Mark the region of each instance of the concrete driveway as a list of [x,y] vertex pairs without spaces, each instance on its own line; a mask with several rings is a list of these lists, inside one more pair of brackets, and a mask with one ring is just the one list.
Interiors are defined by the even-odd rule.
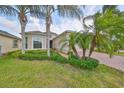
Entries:
[[[93,52],[92,56],[90,56],[97,59],[102,63],[100,64],[104,64],[111,67],[118,69],[122,71],[124,71],[124,57],[120,56],[113,56],[112,58],[108,57],[110,56],[104,53]],[[78,51],[78,53],[81,57],[82,54],[82,51]]]

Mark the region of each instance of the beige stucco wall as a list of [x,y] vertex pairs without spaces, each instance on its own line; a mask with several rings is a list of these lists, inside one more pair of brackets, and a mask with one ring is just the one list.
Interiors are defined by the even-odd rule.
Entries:
[[19,39],[18,42],[18,47],[17,48],[13,48],[13,40],[14,40],[16,39],[12,38],[0,35],[0,43],[1,49],[1,53],[6,53],[12,51],[19,50],[21,46],[19,45],[21,45],[21,41]]
[[[28,50],[33,50],[34,49],[33,46],[33,38],[38,37],[40,37],[42,41],[42,49],[46,49],[46,35],[42,35],[41,33],[34,33],[36,34],[29,33],[31,34],[27,34],[24,36],[28,37]],[[57,36],[55,34],[51,34],[51,36],[50,40],[51,40]]]
[[[65,32],[61,34],[57,37],[53,39],[53,49],[58,50],[56,51],[60,51],[66,53],[67,53],[69,49],[68,45],[67,45],[62,48],[62,46],[64,42],[64,40],[68,39],[69,37],[70,32],[69,34],[69,32]],[[63,42],[62,43],[62,41],[63,41]]]
[[32,35],[30,34],[24,36],[28,38],[28,43],[27,41],[28,45],[28,49],[30,50],[33,49],[32,44]]
[[[66,45],[62,48],[62,46],[64,42],[64,40],[68,40],[69,38],[70,32],[63,32],[63,33],[58,36],[58,37],[53,39],[53,49],[54,49],[61,52],[66,53],[68,53],[69,49],[69,47],[70,46]],[[81,51],[81,49],[76,43],[75,46],[77,50],[77,51]],[[62,43],[62,41],[63,41],[63,42]]]

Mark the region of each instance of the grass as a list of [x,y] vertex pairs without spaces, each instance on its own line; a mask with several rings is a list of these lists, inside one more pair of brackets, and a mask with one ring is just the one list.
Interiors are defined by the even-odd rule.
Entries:
[[68,64],[62,64],[57,62],[51,61],[26,61],[18,59],[2,57],[1,59],[0,57],[0,87],[12,87],[10,88],[16,87],[20,88],[24,87],[29,88],[40,87],[68,87],[84,87],[99,87],[97,88],[104,87],[124,87],[124,72],[122,72],[106,66],[104,65],[100,65],[95,69],[91,71],[89,70],[78,69]]
[[114,55],[120,56],[124,56],[124,52],[118,52],[120,53],[115,52]]
[[[114,52],[113,56],[114,55],[119,56],[124,56],[124,52],[121,52],[117,53],[119,52]],[[96,50],[95,49],[96,52],[105,53],[105,52],[100,51]],[[106,54],[107,54],[107,53],[106,52]]]

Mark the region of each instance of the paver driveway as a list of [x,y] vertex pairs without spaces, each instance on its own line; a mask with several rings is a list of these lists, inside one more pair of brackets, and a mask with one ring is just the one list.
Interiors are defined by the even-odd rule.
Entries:
[[[103,53],[93,52],[92,56],[91,57],[98,59],[101,63],[109,66],[120,70],[123,71],[124,71],[124,57],[120,56],[113,56],[111,59],[107,54]],[[78,53],[81,57],[82,54],[82,51],[78,51]]]

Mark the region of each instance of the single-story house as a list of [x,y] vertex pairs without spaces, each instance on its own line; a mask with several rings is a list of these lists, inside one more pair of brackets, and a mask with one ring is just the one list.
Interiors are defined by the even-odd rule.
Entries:
[[4,31],[0,30],[0,54],[3,54],[8,52],[17,50],[21,48],[21,45],[20,47],[21,43],[21,39],[20,38],[9,33]]
[[[27,31],[29,32],[25,32],[25,47],[27,50],[40,49],[47,49],[46,42],[46,32],[36,31]],[[7,32],[3,31],[0,30],[0,54],[2,53],[6,53],[12,51],[21,49],[21,38],[18,37],[11,34]],[[61,48],[63,44],[63,42],[60,42],[64,39],[68,39],[69,37],[69,35],[71,31],[67,30],[69,31],[64,31],[64,32],[58,35],[56,33],[52,32],[50,32],[50,48],[54,49],[58,51],[60,51],[67,53],[69,48],[68,49],[68,45],[67,45],[61,50]]]
[[[29,32],[25,32],[25,48],[29,50],[38,49],[47,49],[46,44],[46,34],[47,36],[46,32],[34,31],[27,31]],[[50,32],[50,48],[52,48],[52,39],[56,37],[58,35],[56,33],[52,32]]]

